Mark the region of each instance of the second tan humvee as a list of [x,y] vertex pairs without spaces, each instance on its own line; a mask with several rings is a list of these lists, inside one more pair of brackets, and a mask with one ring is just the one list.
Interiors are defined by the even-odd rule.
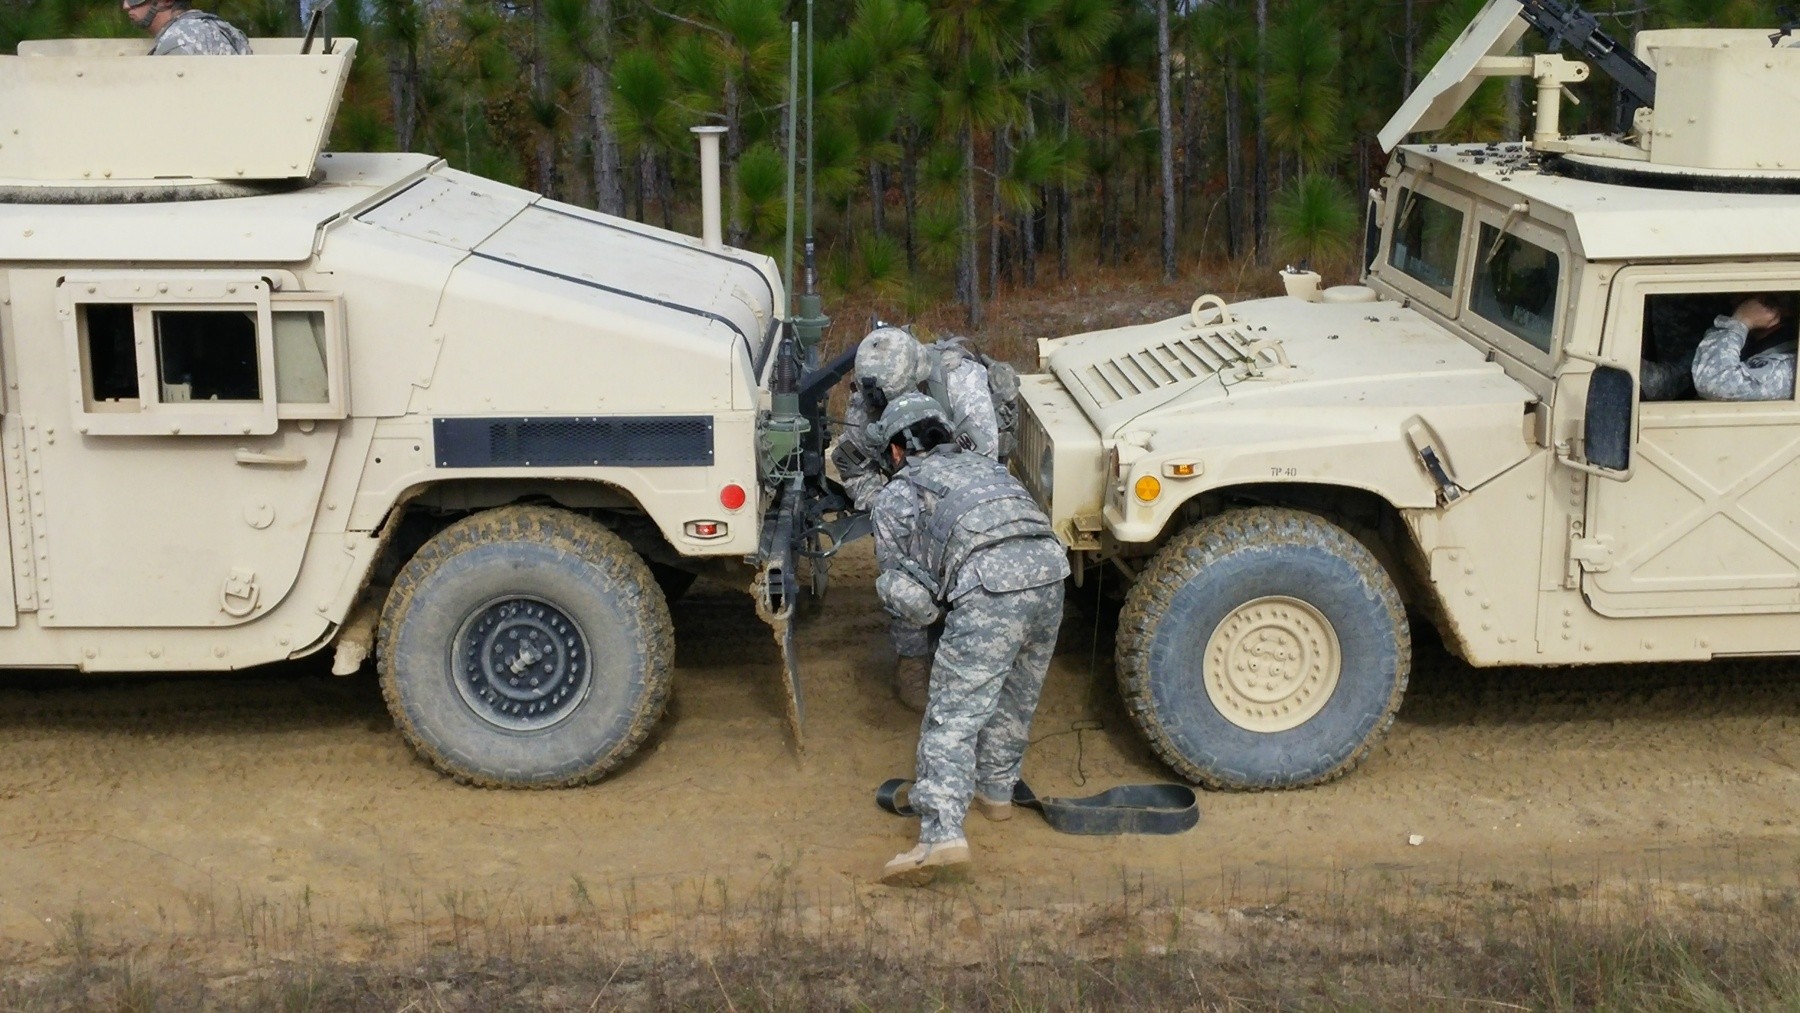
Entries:
[[[1117,642],[1118,676],[1131,711],[1161,756],[1187,778],[1225,788],[1313,785],[1343,773],[1365,755],[1392,719],[1407,685],[1413,624],[1428,622],[1471,665],[1558,665],[1800,653],[1800,402],[1645,401],[1637,383],[1645,361],[1662,361],[1750,293],[1800,293],[1800,142],[1785,127],[1800,100],[1800,49],[1779,32],[1643,32],[1634,51],[1657,74],[1656,97],[1624,135],[1563,136],[1556,124],[1558,93],[1586,69],[1558,56],[1506,57],[1524,29],[1517,0],[1493,0],[1382,135],[1394,155],[1371,201],[1366,273],[1360,285],[1318,290],[1316,274],[1289,273],[1290,295],[1229,305],[1202,298],[1187,318],[1042,342],[1044,374],[1026,378],[1019,464],[1073,554],[1081,579],[1128,585]],[[1537,129],[1523,144],[1397,144],[1409,130],[1440,127],[1485,74],[1534,75],[1540,87]]]

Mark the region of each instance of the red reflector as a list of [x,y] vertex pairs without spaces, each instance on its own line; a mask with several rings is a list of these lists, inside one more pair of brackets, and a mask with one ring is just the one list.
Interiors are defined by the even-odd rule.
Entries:
[[741,509],[747,501],[747,492],[742,486],[732,482],[721,489],[720,498],[721,504],[725,509],[735,511]]

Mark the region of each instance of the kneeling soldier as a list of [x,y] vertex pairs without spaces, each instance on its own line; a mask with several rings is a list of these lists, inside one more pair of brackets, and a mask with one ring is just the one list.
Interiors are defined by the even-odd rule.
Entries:
[[892,478],[871,503],[878,564],[877,592],[889,613],[922,628],[942,618],[944,627],[933,661],[910,801],[921,817],[919,845],[886,864],[883,882],[916,885],[928,881],[939,868],[970,861],[962,824],[972,800],[992,819],[1007,819],[1032,719],[1060,627],[1067,558],[1043,511],[1004,466],[982,455],[960,451],[943,409],[928,396],[908,392],[892,400],[868,432]]

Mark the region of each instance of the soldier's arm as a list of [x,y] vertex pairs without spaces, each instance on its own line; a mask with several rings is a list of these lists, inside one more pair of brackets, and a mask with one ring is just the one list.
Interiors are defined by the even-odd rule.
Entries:
[[1732,401],[1778,400],[1792,398],[1794,390],[1794,359],[1790,356],[1772,356],[1754,365],[1743,361],[1742,352],[1749,334],[1745,323],[1732,317],[1719,316],[1698,347],[1693,364],[1694,387],[1701,397],[1709,400]]
[[946,376],[946,385],[953,403],[952,409],[959,417],[958,431],[970,437],[974,444],[972,449],[984,456],[994,458],[998,456],[998,425],[984,367],[966,357]]
[[860,393],[853,393],[848,400],[844,427],[828,451],[841,483],[857,509],[868,510],[874,497],[885,485],[885,479],[875,467],[876,448],[871,447],[864,427],[869,420],[867,410]]
[[1650,401],[1678,399],[1684,394],[1692,374],[1693,355],[1689,354],[1675,362],[1665,363],[1647,359],[1641,361],[1640,376],[1641,398]]
[[870,507],[877,563],[882,570],[898,569],[908,553],[921,510],[921,505],[910,483],[899,481],[888,483],[874,496]]

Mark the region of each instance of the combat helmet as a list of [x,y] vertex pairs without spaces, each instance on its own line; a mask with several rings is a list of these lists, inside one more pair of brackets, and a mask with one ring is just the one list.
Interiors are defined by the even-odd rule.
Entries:
[[[865,431],[875,445],[885,447],[897,435],[922,422],[934,419],[949,427],[949,415],[935,399],[915,391],[904,391],[890,401],[878,419],[867,424]],[[908,451],[918,451],[924,448],[916,444],[914,437],[909,434],[907,440]]]
[[859,344],[855,357],[855,371],[859,385],[877,387],[886,398],[893,399],[904,391],[912,390],[929,375],[930,368],[925,350],[911,334],[899,327],[883,325],[870,332]]

